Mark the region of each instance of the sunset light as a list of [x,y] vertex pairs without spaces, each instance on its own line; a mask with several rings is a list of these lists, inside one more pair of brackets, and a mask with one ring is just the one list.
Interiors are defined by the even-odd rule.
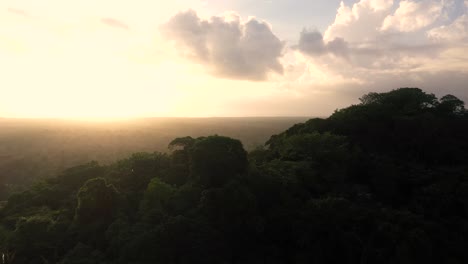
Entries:
[[[278,4],[274,1],[253,2],[245,1],[206,1],[184,0],[164,2],[146,0],[142,1],[104,1],[8,0],[0,2],[0,92],[0,117],[41,117],[84,118],[156,116],[279,116],[325,115],[345,105],[356,102],[356,96],[377,86],[386,89],[402,85],[424,87],[437,94],[452,90],[457,92],[465,99],[466,91],[459,84],[466,82],[468,67],[466,55],[467,45],[462,36],[467,34],[466,4],[461,1],[424,3],[364,0],[352,3],[329,1],[325,4],[309,4],[310,15],[288,13],[285,20],[279,13],[281,8],[302,9],[295,4]],[[449,75],[450,82],[442,84]],[[323,13],[327,18],[314,15]]]

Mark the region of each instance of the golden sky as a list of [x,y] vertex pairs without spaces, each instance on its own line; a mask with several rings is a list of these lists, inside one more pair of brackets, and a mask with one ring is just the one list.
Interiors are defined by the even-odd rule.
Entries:
[[[0,117],[112,118],[150,116],[303,116],[326,115],[339,108],[355,102],[365,92],[397,88],[401,86],[417,86],[438,94],[452,93],[467,100],[468,36],[467,1],[412,1],[366,0],[341,2],[296,0],[287,3],[279,0],[263,1],[244,0],[234,1],[209,1],[179,0],[173,1],[131,0],[0,0]],[[305,5],[310,9],[310,15],[300,7]]]

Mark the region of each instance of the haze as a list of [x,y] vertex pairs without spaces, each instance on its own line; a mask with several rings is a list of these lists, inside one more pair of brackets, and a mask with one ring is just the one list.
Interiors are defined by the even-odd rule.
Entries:
[[359,96],[370,91],[378,92],[401,87],[419,87],[438,95],[451,93],[466,101],[468,97],[466,88],[468,65],[468,1],[456,0],[409,0],[403,1],[381,0],[341,1],[275,0],[265,1],[243,0],[238,1],[218,0],[133,1],[14,0],[2,0],[0,4],[0,117],[119,118],[162,116],[196,117],[209,116],[326,116],[335,110],[356,102]]

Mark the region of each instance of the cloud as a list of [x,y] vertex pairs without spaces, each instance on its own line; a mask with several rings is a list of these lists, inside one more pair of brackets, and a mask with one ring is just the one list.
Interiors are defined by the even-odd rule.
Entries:
[[437,59],[440,53],[447,49],[446,45],[429,41],[424,34],[423,29],[436,21],[443,13],[446,2],[442,1],[437,2],[429,1],[414,2],[407,0],[400,1],[398,6],[394,1],[384,0],[362,0],[349,6],[342,2],[338,8],[335,20],[327,29],[323,35],[317,31],[309,31],[305,30],[300,33],[297,49],[314,60],[314,63],[321,63],[342,72],[344,68],[376,70],[386,71],[398,69],[402,70],[415,69],[427,62],[427,58]]
[[312,56],[319,56],[327,54],[333,54],[337,56],[343,57],[347,57],[349,50],[348,44],[344,39],[340,38],[336,38],[331,41],[325,42],[323,36],[320,32],[316,31],[309,31],[305,29],[300,33],[299,44],[294,48],[296,48],[305,54]]
[[348,7],[344,2],[341,2],[335,20],[328,28],[325,32],[324,37],[325,41],[330,41],[336,38],[342,38],[350,42],[365,42],[374,38],[380,34],[379,27],[384,19],[391,11],[394,3],[393,0],[362,0]]
[[8,12],[21,16],[26,17],[30,17],[30,16],[25,10],[14,8],[7,8]]
[[102,17],[101,22],[109,26],[122,29],[128,30],[130,29],[128,25],[127,25],[121,21],[116,19],[110,18],[103,18]]
[[433,43],[418,44],[402,43],[371,41],[364,43],[349,43],[342,38],[336,38],[331,41],[325,41],[321,33],[317,31],[311,31],[303,30],[300,35],[299,42],[293,49],[297,50],[312,59],[316,63],[322,64],[335,69],[335,71],[341,72],[348,68],[352,70],[360,69],[375,70],[406,69],[411,69],[422,65],[420,59],[430,56],[436,57],[436,55],[443,51],[445,47],[443,44]]
[[[342,64],[324,57],[324,61],[318,60],[308,61],[301,68],[300,63],[295,63],[296,67],[290,69],[300,73],[290,73],[288,66],[285,76],[295,75],[281,85],[286,89],[283,95],[269,101],[272,105],[284,106],[287,110],[292,109],[297,112],[317,116],[327,115],[332,113],[334,109],[344,107],[357,102],[358,97],[370,92],[383,92],[402,87],[419,87],[440,97],[447,94],[453,94],[465,101],[468,101],[468,95],[465,84],[468,80],[468,69],[462,70],[455,68],[442,68],[446,63],[442,59],[434,69],[426,68],[435,61],[429,60],[423,64],[418,60],[416,66],[400,67],[381,69],[368,69],[354,67],[348,64]],[[254,112],[253,101],[251,106],[246,106],[242,109],[250,109]],[[414,63],[407,60],[408,64]]]
[[213,75],[233,79],[256,80],[266,80],[268,72],[283,73],[283,67],[279,60],[282,55],[284,44],[272,31],[270,26],[265,22],[252,18],[243,22],[238,15],[234,14],[223,16],[214,16],[207,20],[202,19],[193,11],[188,11],[179,13],[170,19],[162,28],[162,33],[170,40],[174,42],[184,56],[203,64],[208,67]]
[[298,46],[297,46],[299,50],[306,54],[311,55],[322,55],[326,53],[327,51],[326,45],[324,42],[323,37],[321,33],[317,31],[308,31],[304,29],[300,34],[300,37]]
[[463,5],[463,1],[456,2],[443,0],[437,1],[396,1],[362,0],[350,5],[342,2],[337,11],[336,18],[324,32],[304,30],[300,33],[298,44],[291,49],[297,56],[290,56],[285,77],[292,77],[284,82],[286,86],[301,86],[303,91],[310,90],[310,96],[313,97],[312,91],[327,90],[341,95],[346,94],[356,98],[365,93],[373,91],[383,91],[400,87],[419,87],[440,95],[453,93],[462,98],[468,98],[464,83],[468,80],[468,56],[466,52],[468,45],[468,8],[454,12],[450,9]]
[[438,41],[446,42],[467,41],[468,39],[468,15],[466,14],[460,16],[456,19],[451,24],[447,25],[443,25],[432,29],[427,32],[428,37],[433,40]]
[[429,0],[425,1],[407,0],[398,1],[388,0],[361,0],[349,6],[342,1],[338,9],[335,20],[324,33],[324,40],[329,41],[339,37],[351,43],[356,42],[364,43],[379,38],[384,38],[396,33],[403,33],[416,32],[444,19],[447,11],[454,2],[447,0]]
[[402,32],[410,32],[418,30],[428,26],[435,22],[442,14],[443,6],[443,1],[423,1],[419,2],[406,0],[400,2],[398,8],[393,15],[387,16],[383,22],[381,29],[384,30],[396,30]]

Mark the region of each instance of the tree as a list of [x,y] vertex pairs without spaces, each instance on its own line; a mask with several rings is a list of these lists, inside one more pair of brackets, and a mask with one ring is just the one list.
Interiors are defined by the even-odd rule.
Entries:
[[59,264],[101,264],[105,263],[105,256],[102,252],[82,243],[78,243],[75,247],[66,254],[64,258]]
[[11,240],[12,232],[8,230],[2,226],[0,226],[0,256],[2,259],[4,263],[13,263],[14,258],[17,252],[13,250],[11,246]]
[[114,186],[108,185],[105,179],[101,178],[96,178],[87,181],[80,189],[78,193],[78,203],[75,217],[75,221],[80,224],[88,224],[97,221],[103,221],[108,222],[114,216],[117,205],[117,195],[118,193]]
[[78,203],[76,208],[74,221],[75,227],[78,232],[81,242],[85,242],[95,246],[102,247],[105,243],[104,232],[117,215],[117,211],[119,207],[119,199],[117,191],[113,185],[108,185],[105,179],[101,178],[96,178],[87,181],[80,189],[78,193]]
[[247,154],[240,141],[231,138],[219,136],[209,136],[209,137],[198,139],[193,146],[191,152],[191,175],[203,185],[207,187],[218,187],[223,185],[235,176],[246,172],[248,162],[247,159]]
[[464,114],[465,112],[464,102],[458,98],[450,94],[444,96],[440,99],[440,103],[437,107],[438,110],[443,113],[450,114]]
[[46,216],[37,216],[20,218],[17,223],[16,228],[12,235],[12,248],[14,248],[18,257],[23,258],[35,257],[52,260],[51,257],[53,257],[57,247],[56,242],[57,235],[53,233],[53,228],[54,221],[50,218]]
[[169,143],[169,149],[173,149],[178,147],[183,149],[186,150],[187,150],[194,145],[193,144],[197,141],[196,140],[189,136],[185,137],[176,138]]
[[437,99],[434,94],[429,94],[424,92],[418,88],[399,88],[386,93],[371,93],[367,94],[360,98],[361,104],[364,105],[386,105],[390,107],[395,111],[402,112],[412,113],[423,110],[423,109],[434,108],[438,103]]
[[163,182],[157,178],[153,178],[148,186],[140,205],[140,212],[145,222],[152,223],[152,222],[157,223],[161,221],[166,214],[168,204],[175,190],[169,185]]

